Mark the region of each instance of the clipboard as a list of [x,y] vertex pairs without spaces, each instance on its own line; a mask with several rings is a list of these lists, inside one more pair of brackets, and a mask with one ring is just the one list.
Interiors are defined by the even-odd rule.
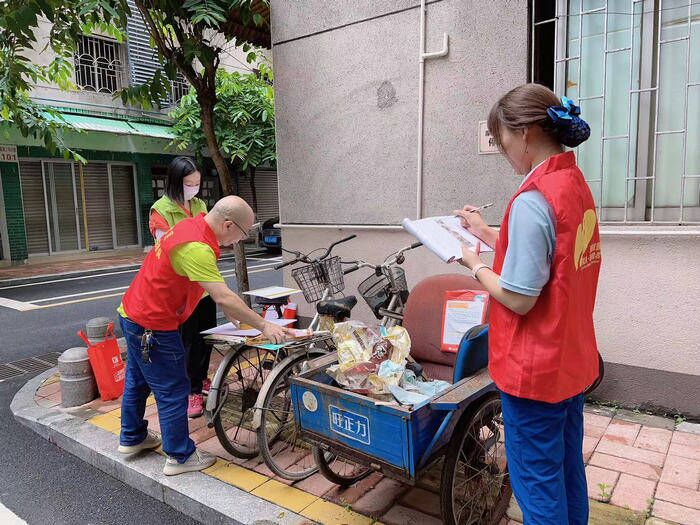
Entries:
[[484,323],[487,319],[489,299],[489,293],[483,290],[451,290],[444,293],[443,317],[440,348],[442,352],[457,353],[463,335],[473,327]]

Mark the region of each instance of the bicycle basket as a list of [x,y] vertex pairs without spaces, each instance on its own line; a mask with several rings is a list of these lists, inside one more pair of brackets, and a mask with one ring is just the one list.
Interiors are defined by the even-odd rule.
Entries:
[[345,288],[340,258],[336,256],[321,261],[297,268],[292,271],[292,276],[303,293],[307,302],[312,303],[320,300],[327,286],[331,286],[331,293],[339,293]]
[[[382,316],[379,313],[380,308],[386,308],[389,306],[391,290],[391,281],[384,275],[379,276],[373,274],[358,285],[358,291],[372,310],[375,316],[380,320]],[[408,289],[405,277],[405,273],[402,268],[392,267],[391,269],[398,293],[400,292],[404,301],[406,301]]]

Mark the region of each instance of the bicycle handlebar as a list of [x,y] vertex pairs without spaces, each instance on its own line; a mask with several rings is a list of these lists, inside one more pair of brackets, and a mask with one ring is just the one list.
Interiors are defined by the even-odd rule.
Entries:
[[327,258],[330,254],[334,247],[340,244],[351,240],[357,237],[354,234],[347,237],[337,241],[331,244],[328,248],[323,256],[315,260],[319,261]]
[[346,275],[353,272],[358,270],[360,267],[360,265],[356,263],[353,264],[347,268],[343,269],[343,275]]
[[283,251],[295,255],[295,258],[277,265],[273,267],[276,271],[290,265],[302,262],[309,264],[322,261],[328,257],[335,246],[353,239],[357,237],[354,234],[339,240],[331,244],[326,251],[323,256],[311,260],[308,255],[302,254],[302,253],[283,249]]
[[276,265],[272,268],[275,270],[278,270],[295,263],[298,262],[298,259],[294,259]]

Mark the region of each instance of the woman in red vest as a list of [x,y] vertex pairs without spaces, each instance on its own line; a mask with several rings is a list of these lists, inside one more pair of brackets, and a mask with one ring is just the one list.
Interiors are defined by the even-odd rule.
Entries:
[[526,84],[509,91],[491,108],[487,126],[499,148],[518,174],[526,176],[507,208],[499,231],[489,227],[471,205],[455,212],[462,217],[464,226],[496,250],[493,269],[481,261],[479,253],[464,248],[462,262],[491,294],[489,342],[489,372],[501,392],[507,458],[513,491],[523,512],[525,525],[588,524],[588,499],[582,451],[584,391],[599,375],[593,313],[601,259],[596,204],[572,153],[563,147],[575,147],[587,139],[591,131],[580,115],[580,109],[567,97],[560,99],[550,90],[542,85]]

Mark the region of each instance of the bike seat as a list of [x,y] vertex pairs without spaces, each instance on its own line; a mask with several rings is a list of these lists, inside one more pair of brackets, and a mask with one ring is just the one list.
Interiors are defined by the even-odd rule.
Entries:
[[331,316],[336,320],[338,320],[350,317],[351,310],[357,303],[357,298],[354,296],[347,296],[347,297],[336,299],[325,300],[318,302],[316,307],[317,311],[321,315],[327,315]]

